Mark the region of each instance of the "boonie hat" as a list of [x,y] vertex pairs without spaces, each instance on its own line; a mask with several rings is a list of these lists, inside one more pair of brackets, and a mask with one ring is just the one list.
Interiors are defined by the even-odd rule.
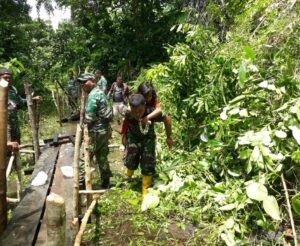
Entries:
[[79,77],[78,77],[77,81],[81,83],[85,83],[86,81],[90,79],[95,80],[95,78],[94,74],[90,73],[85,73],[83,74]]

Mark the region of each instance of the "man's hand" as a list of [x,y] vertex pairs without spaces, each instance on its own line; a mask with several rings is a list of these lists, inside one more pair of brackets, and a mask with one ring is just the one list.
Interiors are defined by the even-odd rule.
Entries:
[[36,96],[31,99],[34,100],[38,102],[39,102],[43,99],[42,98],[41,96]]
[[12,151],[14,152],[18,152],[19,150],[19,146],[18,142],[7,142],[7,148]]
[[149,121],[147,117],[148,116],[145,117],[141,120],[143,124],[145,124],[149,123]]
[[167,137],[166,142],[169,147],[172,147],[174,144],[174,142],[172,138],[171,137]]

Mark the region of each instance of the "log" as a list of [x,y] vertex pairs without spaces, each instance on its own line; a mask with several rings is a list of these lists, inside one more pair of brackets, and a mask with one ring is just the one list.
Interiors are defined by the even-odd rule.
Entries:
[[28,109],[32,135],[33,145],[35,153],[35,164],[37,163],[40,155],[39,139],[38,134],[38,129],[35,111],[34,108],[32,97],[32,88],[30,84],[26,81],[25,80],[24,85],[26,96]]
[[6,171],[7,137],[7,104],[8,88],[8,84],[3,78],[0,82],[0,235],[2,235],[6,227],[7,223],[7,207],[6,194],[7,190],[6,175]]
[[[92,186],[91,167],[91,161],[89,149],[89,138],[87,126],[85,126],[84,129],[84,148],[85,166],[85,186],[87,190],[92,190]],[[88,194],[87,193],[87,198],[86,205],[87,209],[90,205],[92,200],[92,195]]]
[[91,204],[85,214],[82,220],[82,221],[78,234],[76,235],[75,242],[74,246],[80,246],[85,229],[90,216],[94,209],[97,202],[97,200],[93,200]]
[[66,244],[66,236],[65,238],[66,232],[66,221],[65,223],[66,217],[65,204],[64,199],[60,196],[54,193],[51,193],[51,194],[47,196],[46,203],[46,214],[47,236],[47,246],[65,246]]

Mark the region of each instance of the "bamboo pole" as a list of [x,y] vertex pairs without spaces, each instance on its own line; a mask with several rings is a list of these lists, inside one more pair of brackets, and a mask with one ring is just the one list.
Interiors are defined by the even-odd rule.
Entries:
[[12,166],[15,159],[15,155],[13,152],[12,155],[11,155],[7,166],[6,173],[6,178],[8,178],[11,172]]
[[80,148],[82,137],[82,129],[79,124],[77,124],[77,128],[76,135],[74,151],[73,173],[73,219],[79,218],[78,217],[79,211],[78,207],[79,199],[79,170],[80,152]]
[[[84,129],[84,148],[85,166],[85,186],[87,190],[92,190],[91,165],[91,161],[89,149],[89,138],[87,126],[85,126]],[[89,207],[92,200],[92,195],[88,194],[87,194],[87,199],[86,204],[87,208]]]
[[17,197],[20,201],[22,197],[22,171],[20,158],[20,154],[18,153],[16,153],[15,156],[16,161],[15,162],[15,167],[17,174]]
[[291,204],[290,204],[288,192],[284,176],[285,175],[281,174],[281,178],[283,185],[285,193],[285,195],[287,203],[288,211],[291,223],[293,235],[294,241],[294,245],[297,246],[298,246],[297,237],[294,221],[292,213]]
[[53,90],[52,92],[52,96],[55,106],[59,119],[60,128],[61,126],[62,128],[62,118],[60,109],[57,103],[57,99],[56,94]]
[[85,214],[82,220],[82,221],[79,232],[77,234],[75,239],[75,243],[74,246],[80,246],[85,229],[90,216],[94,209],[97,202],[96,198],[95,200],[93,200],[91,204]]
[[82,194],[103,194],[109,190],[107,189],[103,189],[105,190],[80,190],[79,192],[80,196]]
[[36,116],[33,104],[32,95],[32,88],[30,84],[26,81],[25,80],[24,85],[26,96],[28,109],[31,127],[31,131],[32,135],[33,143],[35,154],[35,163],[37,163],[40,155],[39,139],[38,134],[38,129],[36,120]]
[[6,165],[7,143],[7,104],[8,88],[8,84],[5,80],[1,80],[0,83],[0,234],[1,236],[6,227],[7,223],[7,207],[6,194],[7,190],[6,175]]
[[66,219],[65,202],[63,198],[57,194],[51,193],[51,194],[47,196],[46,203],[46,214],[47,236],[47,246],[65,246],[66,244]]

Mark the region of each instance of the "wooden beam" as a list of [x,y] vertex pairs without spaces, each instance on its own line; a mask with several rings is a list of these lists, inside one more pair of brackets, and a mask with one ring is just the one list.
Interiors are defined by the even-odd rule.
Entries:
[[28,109],[32,135],[33,145],[35,153],[35,163],[37,163],[40,155],[39,139],[38,134],[38,129],[36,116],[33,103],[32,96],[32,88],[30,84],[25,79],[24,85],[26,96]]
[[109,190],[107,189],[103,189],[105,190],[80,190],[79,192],[80,196],[82,194],[103,194]]
[[6,194],[7,190],[6,175],[6,166],[7,144],[7,105],[8,85],[8,81],[7,83],[4,79],[0,80],[0,235],[3,233],[6,227],[7,223],[7,207]]
[[[44,213],[46,197],[50,187],[53,174],[54,168],[58,155],[59,151],[59,147],[52,147],[44,150],[38,161],[36,165],[30,181],[25,191],[22,199],[18,205],[13,211],[12,218],[9,223],[4,233],[0,239],[0,245],[18,246],[23,245],[35,245],[35,243],[40,225],[41,219]],[[42,171],[47,174],[47,180],[44,185],[36,186],[31,185],[32,180],[37,176],[37,174]]]

